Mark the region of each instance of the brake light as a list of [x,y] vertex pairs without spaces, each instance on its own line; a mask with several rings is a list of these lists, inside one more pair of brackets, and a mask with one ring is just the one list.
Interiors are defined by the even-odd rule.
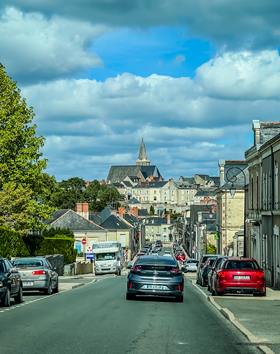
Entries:
[[178,290],[181,291],[180,285],[178,285]]
[[131,290],[132,287],[132,283],[131,281],[129,289],[130,288]]
[[132,268],[132,270],[137,271],[141,271],[141,267],[140,266],[136,266]]
[[172,268],[171,271],[173,273],[180,273],[180,269],[178,268]]
[[31,275],[43,275],[47,274],[47,272],[43,270],[39,270],[37,271],[32,271]]
[[201,269],[204,265],[204,263],[201,263],[200,265]]
[[253,274],[259,277],[260,278],[264,278],[264,273],[260,271],[257,271]]
[[226,276],[230,274],[228,271],[220,271],[218,275],[220,277],[222,277]]

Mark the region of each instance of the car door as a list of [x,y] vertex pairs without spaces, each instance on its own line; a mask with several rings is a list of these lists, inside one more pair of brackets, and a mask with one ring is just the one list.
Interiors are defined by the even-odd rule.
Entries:
[[46,264],[46,268],[48,269],[51,279],[52,283],[52,288],[56,288],[55,287],[57,283],[57,274],[54,270],[52,266],[47,259],[46,261],[45,259]]
[[213,283],[213,289],[215,292],[217,283],[219,280],[218,273],[220,272],[223,267],[224,264],[226,260],[225,258],[223,259],[222,259],[220,263],[217,265],[217,269],[214,271],[213,280],[212,285]]
[[10,271],[14,268],[13,267],[12,264],[7,260],[5,260],[5,266],[7,271],[8,283],[10,283],[11,289],[11,295],[15,294],[18,292],[19,288],[18,272],[14,273]]

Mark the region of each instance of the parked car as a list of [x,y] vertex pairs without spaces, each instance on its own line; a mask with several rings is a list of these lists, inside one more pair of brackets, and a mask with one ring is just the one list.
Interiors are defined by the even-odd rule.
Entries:
[[136,295],[161,296],[167,296],[174,297],[179,302],[183,302],[184,278],[175,259],[173,257],[155,256],[149,256],[138,258],[128,275],[127,282],[126,299],[131,300],[135,299]]
[[137,259],[139,256],[143,256],[147,254],[144,252],[138,252],[136,255]]
[[201,276],[201,285],[204,287],[208,285],[208,275],[209,271],[217,257],[210,257],[205,261],[204,265],[202,269]]
[[176,247],[180,247],[178,243],[174,243],[173,246],[173,252]]
[[23,303],[22,286],[21,275],[8,259],[4,258],[0,258],[0,294],[1,306],[8,307],[10,306],[10,298],[13,297],[16,303]]
[[208,282],[207,289],[211,294],[212,292],[213,287],[212,284],[214,272],[218,269],[217,268],[222,261],[226,258],[228,258],[224,256],[219,256],[221,257],[217,257],[213,264],[208,273]]
[[157,240],[156,242],[156,246],[158,246],[163,247],[162,242],[161,240]]
[[255,259],[245,258],[225,258],[219,265],[214,273],[213,278],[213,285],[212,294],[217,296],[221,295],[225,293],[250,293],[256,296],[266,296],[266,280],[263,271]]
[[202,281],[202,271],[205,261],[211,256],[216,258],[221,256],[222,255],[210,254],[203,254],[200,259],[200,261],[197,268],[197,278],[196,283],[200,285],[201,285]]
[[141,248],[143,249],[139,252],[147,254],[149,253],[149,250],[146,248]]
[[170,251],[165,251],[163,255],[163,256],[172,257],[172,255]]
[[183,266],[188,270],[186,271],[195,272],[197,271],[197,266],[199,262],[198,260],[194,259],[188,259],[183,262]]
[[184,261],[186,258],[185,254],[182,252],[178,252],[176,255],[176,259],[180,261]]
[[173,251],[175,256],[177,256],[177,254],[183,252],[183,250],[179,247],[178,247],[173,250],[175,251]]
[[48,260],[43,257],[29,257],[27,258],[17,258],[13,260],[13,264],[19,272],[21,276],[22,281],[23,291],[43,290],[46,295],[51,295],[51,293],[58,293],[59,289],[59,284],[58,275],[51,265]]

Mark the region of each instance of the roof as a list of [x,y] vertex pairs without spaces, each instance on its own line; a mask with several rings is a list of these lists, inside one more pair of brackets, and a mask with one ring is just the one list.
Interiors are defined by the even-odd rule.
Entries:
[[122,183],[118,182],[114,182],[113,185],[114,187],[119,188],[124,188],[124,185]]
[[110,207],[105,207],[99,214],[100,219],[101,217],[101,223],[103,223],[106,219],[110,217],[111,213],[111,209]]
[[147,209],[138,209],[138,216],[141,217],[149,215],[149,213]]
[[216,195],[216,193],[217,189],[213,188],[199,188],[196,193],[195,197],[210,197],[210,196],[212,197]]
[[133,197],[134,198],[131,198],[128,202],[128,204],[141,204],[137,199]]
[[190,184],[196,184],[196,182],[194,178],[195,177],[187,178],[183,178],[185,177],[182,178],[183,182],[186,182]]
[[[169,224],[168,223],[167,217],[151,217],[146,219],[146,224],[153,225]],[[174,223],[174,219],[170,219],[170,223]]]
[[132,187],[132,184],[128,181],[124,181],[122,182],[125,186],[129,187]]
[[48,220],[45,220],[45,224],[50,224],[57,220],[58,219],[63,215],[69,211],[71,209],[60,209],[56,210],[53,214],[53,218]]
[[100,226],[108,230],[118,230],[131,229],[131,226],[130,226],[123,220],[118,216],[114,215],[112,215],[104,221]]
[[196,189],[196,183],[190,184],[189,182],[183,181],[173,181],[173,184],[179,189]]
[[146,182],[142,182],[141,185],[138,185],[138,184],[133,187],[133,189],[146,188],[161,188],[169,182],[167,181],[149,181],[149,182],[147,185]]
[[122,165],[120,166],[111,166],[109,172],[106,182],[108,183],[112,183],[122,181],[127,177],[130,176],[136,177],[141,172],[144,178],[148,178],[151,174],[154,177],[161,177],[160,173],[157,167],[155,166],[130,165]]
[[58,227],[63,228],[67,228],[73,231],[73,232],[78,231],[105,231],[102,227],[94,223],[93,221],[89,220],[70,209],[65,213],[63,214],[58,218],[51,222],[51,226],[58,228]]
[[138,222],[139,221],[138,218],[131,214],[124,214],[124,216],[123,216],[126,221],[131,225],[133,226],[135,222]]

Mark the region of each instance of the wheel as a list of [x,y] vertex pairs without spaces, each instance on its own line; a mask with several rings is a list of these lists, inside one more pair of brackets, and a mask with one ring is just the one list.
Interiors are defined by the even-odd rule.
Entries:
[[23,301],[22,286],[20,286],[18,293],[14,298],[15,302],[18,303],[22,303]]
[[1,305],[5,307],[10,307],[10,290],[11,289],[7,288],[6,293],[4,298],[1,302]]
[[49,285],[47,289],[44,289],[44,294],[47,295],[51,295],[52,291],[52,285],[50,280]]
[[181,303],[183,302],[183,295],[180,295],[175,297],[175,301]]
[[214,292],[214,296],[221,296],[222,294],[222,292],[218,292],[216,289]]
[[57,281],[55,289],[53,289],[53,293],[58,293],[59,291],[59,281],[57,277]]
[[134,300],[135,298],[135,294],[126,293],[126,300]]
[[121,276],[121,270],[120,268],[119,273],[118,275]]

